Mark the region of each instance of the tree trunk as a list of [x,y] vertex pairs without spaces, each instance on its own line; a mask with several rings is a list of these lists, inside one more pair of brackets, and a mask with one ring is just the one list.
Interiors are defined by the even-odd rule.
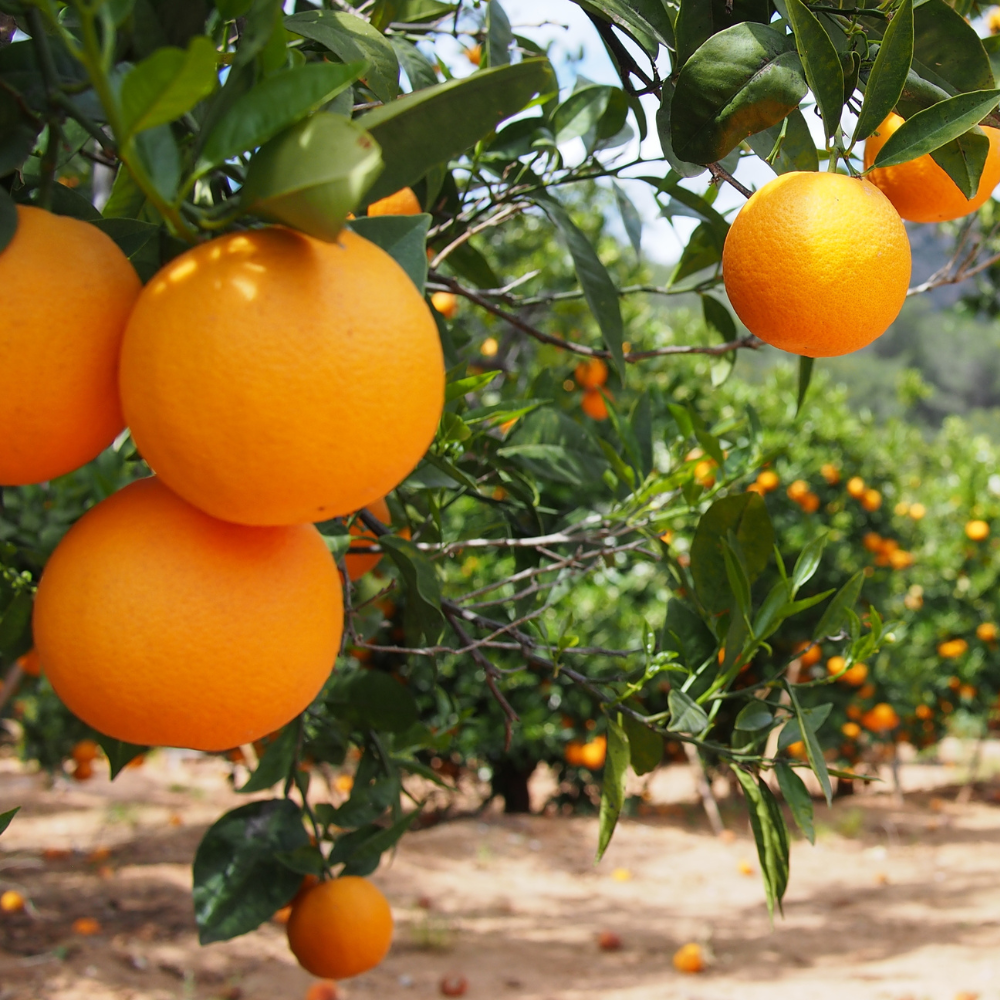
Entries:
[[494,796],[501,796],[504,800],[504,810],[506,814],[530,813],[530,800],[528,788],[528,781],[536,766],[536,762],[521,763],[504,758],[493,765],[493,774],[491,782],[491,789]]

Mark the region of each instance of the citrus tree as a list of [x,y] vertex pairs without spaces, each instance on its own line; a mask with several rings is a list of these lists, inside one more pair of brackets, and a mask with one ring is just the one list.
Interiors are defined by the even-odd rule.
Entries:
[[[845,7],[801,2],[581,2],[613,60],[622,84],[560,87],[544,51],[512,28],[501,5],[379,0],[366,8],[275,0],[1,0],[0,271],[5,289],[3,493],[0,644],[11,692],[25,670],[41,669],[22,715],[30,753],[93,730],[115,773],[152,743],[239,754],[254,766],[243,792],[279,791],[226,814],[207,832],[194,862],[194,910],[205,943],[248,932],[293,898],[289,943],[309,971],[340,979],[377,963],[389,945],[392,919],[366,877],[421,813],[416,782],[443,780],[427,762],[453,748],[484,697],[500,723],[482,752],[495,773],[515,764],[521,723],[543,726],[564,697],[604,737],[598,856],[607,848],[623,804],[625,773],[657,767],[668,737],[730,762],[744,791],[772,909],[788,883],[788,832],[766,772],[771,771],[799,827],[812,837],[812,804],[796,769],[810,767],[828,799],[832,776],[819,732],[831,710],[821,692],[879,653],[887,632],[878,608],[858,602],[864,574],[818,576],[831,533],[775,533],[760,473],[777,456],[757,407],[709,402],[738,352],[768,341],[801,356],[797,403],[807,395],[814,357],[851,352],[883,333],[907,296],[911,262],[904,227],[914,189],[934,179],[929,218],[969,216],[990,195],[998,167],[993,47],[945,0]],[[576,192],[610,191],[636,250],[643,224],[622,184],[646,184],[666,215],[699,220],[666,285],[622,264]],[[699,294],[704,315],[695,342],[654,321],[649,294]],[[357,761],[347,798],[309,794],[312,771]],[[743,157],[761,158],[780,176],[753,195],[734,176]],[[819,646],[843,667],[806,682],[788,669]],[[750,199],[732,223],[712,205],[723,182]],[[476,71],[457,77],[440,44],[458,37]],[[976,243],[940,281],[982,268]],[[533,243],[546,266],[526,271],[518,247]],[[661,155],[644,156],[634,140],[657,134]],[[823,502],[807,484],[798,490],[803,512]],[[386,569],[376,578],[358,561],[380,556]]]

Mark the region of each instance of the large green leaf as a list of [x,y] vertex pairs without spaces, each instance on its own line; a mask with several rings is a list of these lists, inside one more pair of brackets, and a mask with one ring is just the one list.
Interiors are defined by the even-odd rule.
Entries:
[[631,715],[622,715],[622,725],[628,739],[630,763],[636,774],[640,776],[652,772],[660,763],[663,757],[664,747],[663,737]]
[[655,57],[659,46],[674,47],[674,33],[666,7],[660,0],[573,0],[584,10],[618,26],[633,36],[649,55]]
[[885,143],[875,159],[874,166],[887,167],[903,163],[935,150],[962,135],[975,125],[989,112],[995,109],[1000,99],[1000,90],[986,90],[956,95],[915,114],[901,125]]
[[198,846],[193,865],[193,898],[200,943],[205,944],[235,937],[255,929],[289,901],[301,885],[301,875],[282,864],[276,857],[277,853],[294,851],[309,844],[299,807],[287,798],[253,802],[227,813],[211,826]]
[[722,545],[731,531],[740,546],[748,579],[752,582],[766,566],[774,545],[774,532],[765,502],[759,494],[748,492],[723,498],[715,502],[700,519],[691,546],[691,571],[698,597],[707,610],[716,613],[729,609],[733,601]]
[[964,134],[936,149],[930,154],[934,161],[946,171],[968,200],[976,194],[989,153],[990,146],[988,136],[978,127],[974,127]]
[[595,441],[586,429],[567,415],[553,408],[547,408],[536,412],[524,420],[513,443],[497,450],[498,457],[516,459],[519,464],[544,481],[581,485],[599,482],[607,463]]
[[380,538],[380,543],[397,567],[404,583],[407,600],[406,609],[406,627],[409,635],[413,637],[423,636],[432,644],[440,635],[443,624],[440,586],[434,566],[425,554],[410,541],[391,535]]
[[704,172],[705,168],[703,164],[690,163],[681,159],[673,152],[671,126],[671,109],[674,87],[672,81],[666,80],[662,86],[661,102],[656,114],[655,123],[663,155],[673,171],[681,177],[693,177]]
[[688,162],[709,163],[721,159],[748,137],[781,121],[804,97],[808,88],[793,38],[765,25],[749,22],[736,25],[710,37],[686,62],[677,79],[671,109],[671,135],[674,154]]
[[670,721],[668,727],[670,731],[695,734],[701,733],[708,724],[708,718],[704,710],[685,692],[678,688],[672,688],[668,695],[668,705],[670,713]]
[[389,40],[362,18],[346,12],[323,10],[315,10],[294,14],[285,18],[285,25],[290,31],[303,36],[325,47],[345,63],[366,61],[371,66],[364,81],[380,100],[387,103],[393,101],[399,93],[399,65],[396,52]]
[[765,0],[681,0],[674,27],[676,57],[675,64],[678,68],[712,35],[739,22],[754,21],[766,24],[770,18],[769,3]]
[[187,50],[170,47],[161,48],[134,67],[124,78],[121,91],[121,117],[125,135],[118,137],[120,141],[129,136],[141,131],[170,123],[191,109],[214,90],[218,82],[217,68],[218,56],[214,42],[209,38],[199,35],[191,39]]
[[42,125],[41,121],[26,114],[21,102],[15,94],[0,87],[0,177],[21,167],[34,148],[36,139]]
[[136,745],[97,733],[96,740],[104,751],[108,759],[110,776],[112,780],[132,761],[149,751],[149,746]]
[[280,781],[286,781],[293,764],[299,735],[299,724],[296,720],[284,727],[278,736],[267,745],[256,769],[245,784],[238,791],[245,793],[252,793],[262,791],[270,788]]
[[501,4],[496,0],[492,0],[486,6],[486,45],[485,49],[486,65],[492,67],[510,64],[510,49],[513,43],[513,35],[509,19]]
[[854,141],[863,140],[872,134],[896,105],[903,91],[912,60],[914,44],[914,21],[912,0],[902,0],[885,32],[867,82],[863,104],[853,135]]
[[828,138],[834,136],[838,128],[845,98],[845,86],[843,69],[839,55],[829,34],[817,16],[800,0],[786,0],[786,7],[794,32],[796,45],[809,87],[813,92],[820,110]]
[[516,64],[480,71],[460,80],[454,80],[401,97],[393,103],[364,114],[356,121],[372,134],[381,147],[385,170],[366,197],[368,202],[384,197],[421,179],[431,167],[461,155],[486,136],[502,121],[521,110],[536,96],[554,91],[557,84],[548,59],[527,59]]
[[939,85],[950,85],[957,93],[993,89],[994,81],[990,60],[974,28],[951,6],[943,0],[925,0],[914,7],[914,38],[913,67],[923,78]]
[[815,844],[814,812],[812,800],[803,781],[789,764],[780,760],[775,766],[775,771],[783,797],[802,833],[811,843]]
[[692,671],[698,669],[715,651],[716,641],[714,636],[696,612],[688,605],[678,598],[672,598],[667,605],[667,612],[662,635],[662,648],[666,651],[676,652],[681,663]]
[[739,768],[733,768],[734,772],[744,791],[751,828],[756,842],[769,912],[772,916],[775,903],[781,908],[789,876],[789,848],[787,830],[780,808],[769,788],[762,778],[755,780],[753,776]]
[[846,619],[849,611],[853,611],[854,606],[859,597],[864,579],[864,572],[859,569],[840,589],[834,596],[822,615],[813,632],[813,638],[819,640],[837,633]]
[[802,112],[795,108],[782,122],[749,137],[747,141],[756,154],[769,162],[776,173],[781,174],[792,171],[817,171],[819,167],[818,152]]
[[394,733],[403,733],[418,721],[417,705],[413,695],[408,688],[387,673],[377,670],[365,670],[356,675],[349,688],[351,703],[365,724],[373,729]]
[[279,72],[264,79],[233,102],[228,114],[217,123],[205,140],[196,164],[195,173],[199,175],[235,156],[263,145],[284,129],[307,116],[351,85],[368,68],[366,61],[346,64],[310,63]]
[[598,844],[596,860],[601,860],[610,842],[622,808],[624,804],[625,780],[630,757],[628,740],[623,730],[616,722],[608,718],[607,753],[604,769],[602,793],[599,816]]
[[431,216],[421,213],[413,216],[386,216],[360,217],[351,221],[350,226],[356,233],[385,250],[407,273],[423,296],[425,288],[428,266],[426,250],[426,235],[431,222]]
[[551,118],[551,127],[556,143],[560,144],[585,135],[595,128],[607,109],[609,100],[614,88],[604,85],[595,85],[582,86],[569,95],[553,112]]

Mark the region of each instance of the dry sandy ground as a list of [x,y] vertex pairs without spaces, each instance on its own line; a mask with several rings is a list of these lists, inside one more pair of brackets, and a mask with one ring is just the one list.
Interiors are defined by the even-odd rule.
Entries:
[[[971,803],[956,802],[955,772],[942,768],[909,772],[909,778],[943,785],[938,791],[913,792],[900,807],[888,795],[862,794],[817,810],[822,831],[816,847],[796,842],[784,917],[769,928],[753,845],[740,811],[726,813],[734,839],[709,836],[696,803],[674,802],[661,816],[624,821],[603,863],[592,864],[597,825],[591,819],[489,816],[442,825],[408,836],[397,856],[374,877],[393,903],[398,925],[396,943],[382,967],[339,988],[345,1000],[422,1000],[438,996],[441,976],[454,973],[468,977],[468,998],[524,1000],[952,1000],[961,994],[1000,1000],[1000,810],[989,787]],[[0,810],[21,802],[25,808],[0,840],[0,888],[17,887],[30,897],[33,913],[0,916],[0,1000],[301,1000],[311,980],[289,955],[280,926],[270,924],[238,941],[198,948],[190,910],[190,861],[205,825],[240,799],[228,790],[219,761],[186,761],[162,755],[110,785],[103,777],[79,787],[61,781],[51,789],[7,759],[0,761]],[[704,975],[681,975],[672,969],[671,954],[692,939],[708,946],[713,962]],[[657,779],[676,800],[691,795],[684,768]],[[93,938],[73,936],[71,922],[82,915],[99,919],[103,931]],[[601,953],[594,939],[605,928],[621,935],[623,950]],[[71,849],[69,856],[45,861],[46,848]]]

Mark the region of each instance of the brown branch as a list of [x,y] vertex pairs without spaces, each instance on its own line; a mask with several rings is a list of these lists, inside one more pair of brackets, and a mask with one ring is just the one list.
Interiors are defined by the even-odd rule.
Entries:
[[718,163],[709,163],[707,167],[713,178],[716,183],[724,181],[730,185],[748,200],[752,196],[754,192],[747,188]]

